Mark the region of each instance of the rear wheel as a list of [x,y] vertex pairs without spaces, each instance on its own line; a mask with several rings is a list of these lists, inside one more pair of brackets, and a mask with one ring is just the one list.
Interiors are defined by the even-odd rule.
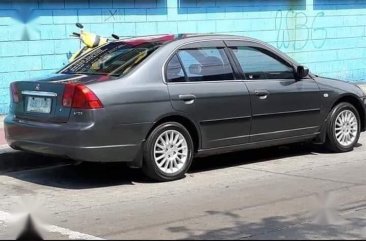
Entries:
[[359,114],[356,108],[352,105],[344,102],[339,104],[332,110],[330,119],[328,123],[327,134],[327,142],[326,144],[329,149],[335,152],[347,152],[352,150],[357,143],[359,139],[360,135],[361,124]]
[[160,181],[170,181],[179,179],[183,177],[191,165],[193,158],[194,145],[190,134],[184,126],[175,122],[167,122],[156,127],[147,139],[144,150],[144,161],[143,170],[146,175],[155,180]]

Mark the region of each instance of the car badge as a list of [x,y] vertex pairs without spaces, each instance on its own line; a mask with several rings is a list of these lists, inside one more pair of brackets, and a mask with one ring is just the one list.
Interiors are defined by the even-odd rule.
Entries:
[[35,90],[40,90],[40,84],[37,84],[35,88]]

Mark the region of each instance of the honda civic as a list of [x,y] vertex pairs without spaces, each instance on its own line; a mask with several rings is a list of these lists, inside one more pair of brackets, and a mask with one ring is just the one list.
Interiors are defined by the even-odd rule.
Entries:
[[169,181],[182,178],[190,167],[194,157],[307,141],[325,145],[334,152],[350,152],[357,143],[361,132],[365,130],[365,86],[318,76],[288,56],[266,43],[252,38],[224,35],[187,35],[189,34],[152,36],[121,40],[110,42],[77,59],[54,74],[33,80],[13,82],[10,87],[11,97],[10,111],[5,120],[5,131],[8,144],[15,149],[30,152],[64,157],[79,161],[94,162],[126,162],[130,167],[141,168],[151,178],[160,181]]

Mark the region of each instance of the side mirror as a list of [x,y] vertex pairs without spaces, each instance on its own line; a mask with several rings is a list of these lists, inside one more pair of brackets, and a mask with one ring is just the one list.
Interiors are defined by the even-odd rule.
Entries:
[[309,72],[309,69],[308,69],[303,66],[298,66],[296,71],[296,75],[298,79],[302,79],[308,76]]

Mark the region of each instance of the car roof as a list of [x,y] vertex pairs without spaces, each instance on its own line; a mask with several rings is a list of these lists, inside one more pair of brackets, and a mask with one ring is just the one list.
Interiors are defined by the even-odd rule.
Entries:
[[132,38],[128,38],[119,40],[120,42],[124,42],[135,45],[143,43],[151,42],[152,43],[156,42],[157,43],[165,43],[177,41],[182,40],[180,41],[196,39],[199,41],[200,40],[209,40],[213,39],[218,40],[233,40],[233,39],[245,41],[257,42],[264,43],[261,41],[253,38],[242,36],[233,35],[225,34],[214,34],[206,33],[208,34],[202,33],[203,34],[191,33],[185,33],[181,34],[167,34],[155,35],[141,36]]
[[257,39],[244,36],[233,35],[225,34],[209,34],[201,33],[203,34],[191,33],[186,33],[182,34],[169,34],[153,35],[124,39],[118,41],[133,45],[137,45],[147,43],[155,43],[165,45],[172,44],[177,46],[188,43],[193,42],[216,40],[228,41],[233,40],[245,41],[255,43],[260,45],[268,50],[270,50],[295,65],[299,65],[297,61],[288,56],[283,53],[278,49],[271,45],[263,41]]

